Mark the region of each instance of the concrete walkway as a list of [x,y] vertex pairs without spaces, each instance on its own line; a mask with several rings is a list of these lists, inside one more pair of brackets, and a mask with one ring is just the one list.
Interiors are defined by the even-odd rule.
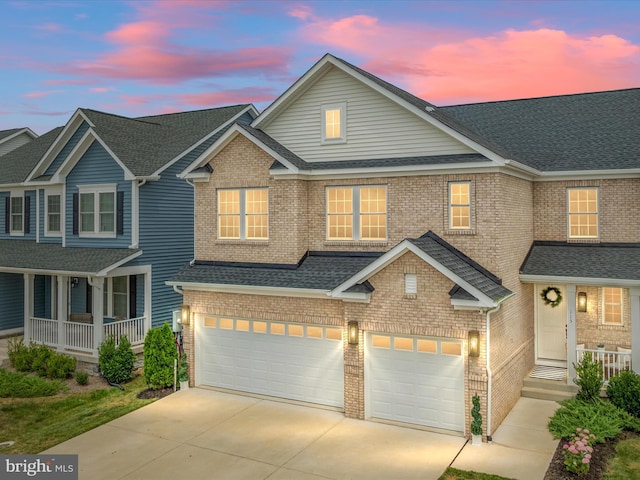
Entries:
[[542,480],[558,444],[558,440],[553,439],[547,428],[548,420],[559,406],[557,402],[528,398],[521,398],[517,403],[494,434],[492,443],[479,446],[473,446],[468,442],[453,463],[454,468],[494,474],[520,480]]
[[245,480],[402,479],[437,480],[452,462],[455,468],[492,473],[523,480],[542,480],[557,443],[546,430],[547,419],[558,405],[553,402],[522,398],[495,434],[493,444],[473,447],[460,437],[346,418],[339,412],[201,389],[190,389],[174,394],[52,448],[43,454],[79,454],[79,478],[88,480],[203,479]]

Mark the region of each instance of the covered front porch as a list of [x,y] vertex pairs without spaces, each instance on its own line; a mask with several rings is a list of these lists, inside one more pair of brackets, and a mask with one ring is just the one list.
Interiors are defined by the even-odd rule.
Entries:
[[606,245],[580,245],[555,242],[540,243],[533,246],[521,270],[521,281],[533,284],[534,306],[535,362],[539,371],[548,366],[549,372],[565,370],[564,382],[572,386],[576,377],[575,364],[588,354],[599,363],[605,382],[621,371],[627,369],[640,373],[640,246],[624,244]]
[[[97,362],[99,345],[111,334],[118,340],[121,335],[126,335],[135,350],[141,350],[146,333],[151,327],[151,267],[147,265],[131,265],[131,261],[141,254],[140,250],[124,249],[63,248],[59,245],[45,245],[28,242],[12,242],[31,255],[7,258],[0,254],[0,270],[22,284],[22,306],[21,310],[24,342],[47,345],[61,352],[81,357],[86,361]],[[15,297],[14,302],[21,302]]]

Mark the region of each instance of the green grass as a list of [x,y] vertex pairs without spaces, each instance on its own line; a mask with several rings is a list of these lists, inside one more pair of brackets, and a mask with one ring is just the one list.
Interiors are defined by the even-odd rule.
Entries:
[[513,480],[508,478],[499,476],[497,475],[481,473],[470,471],[464,471],[449,467],[438,480]]
[[30,398],[54,395],[67,388],[61,381],[50,381],[39,377],[29,376],[22,373],[14,372],[10,372],[0,368],[0,398]]
[[640,438],[631,439],[620,441],[616,446],[616,456],[609,464],[609,472],[605,474],[605,480],[640,480]]
[[7,399],[0,401],[0,442],[11,441],[16,443],[9,447],[0,447],[0,454],[36,454],[141,407],[153,401],[136,399],[137,394],[147,388],[143,377],[139,376],[125,385],[125,392],[115,388],[96,390],[91,392],[52,397],[43,397],[32,399]]

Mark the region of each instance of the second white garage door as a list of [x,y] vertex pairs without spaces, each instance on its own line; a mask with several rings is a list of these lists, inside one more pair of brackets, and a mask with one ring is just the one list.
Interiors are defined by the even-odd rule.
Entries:
[[415,424],[460,432],[464,431],[464,367],[462,342],[454,339],[431,338],[385,335],[387,334],[367,334],[367,369],[365,373],[367,397],[366,416],[377,418]]
[[338,327],[291,324],[279,322],[213,317],[200,317],[196,325],[196,384],[206,385],[337,407],[342,407],[344,402],[344,370],[342,329]]

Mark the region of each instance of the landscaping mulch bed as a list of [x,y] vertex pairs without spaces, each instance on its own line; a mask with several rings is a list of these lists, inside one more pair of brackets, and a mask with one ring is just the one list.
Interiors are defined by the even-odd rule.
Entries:
[[604,443],[599,443],[594,445],[594,450],[591,461],[591,465],[587,475],[581,476],[567,471],[564,463],[563,448],[564,440],[560,441],[543,480],[602,480],[607,469],[609,461],[615,456],[615,446],[619,441],[638,437],[640,435],[633,432],[623,431],[619,437],[613,440],[608,440]]
[[163,398],[173,393],[174,393],[173,387],[169,387],[164,389],[156,390],[148,389],[141,392],[137,395],[137,399],[146,399]]

